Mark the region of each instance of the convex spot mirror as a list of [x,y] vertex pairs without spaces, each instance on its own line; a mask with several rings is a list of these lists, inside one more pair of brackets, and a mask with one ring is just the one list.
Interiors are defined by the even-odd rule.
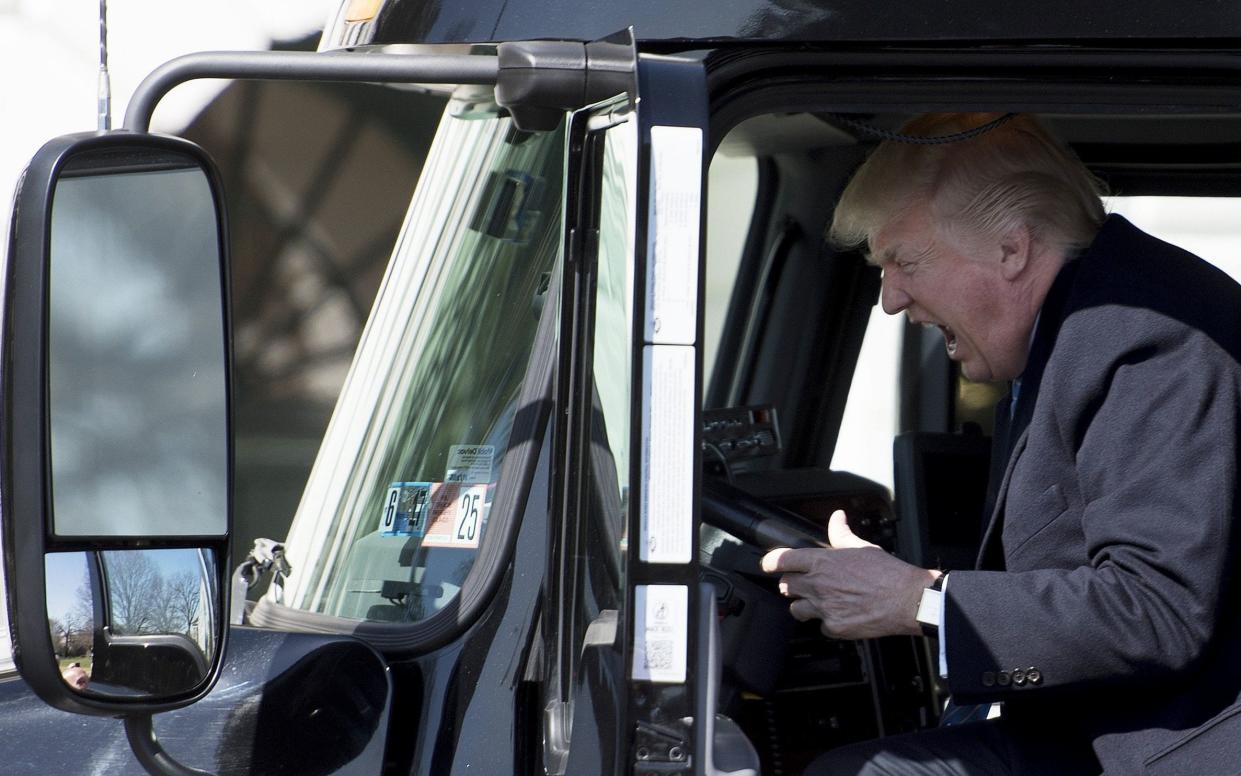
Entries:
[[[4,466],[0,476],[11,625],[19,670],[38,695],[59,709],[105,715],[156,713],[190,703],[207,692],[218,674],[225,633],[225,562],[231,525],[231,450],[226,240],[219,179],[208,157],[190,142],[155,135],[121,132],[64,136],[47,143],[30,162],[17,191],[7,271],[4,316],[5,397],[3,426]],[[163,611],[160,622],[138,625],[124,619],[126,606],[150,613],[163,604],[154,580],[196,591],[191,623],[182,628]],[[66,640],[63,603],[82,591],[75,621],[89,613],[88,653],[69,660],[84,645],[59,643],[53,635],[58,618]],[[145,568],[149,584],[132,592],[142,600],[121,602],[122,569]]]
[[205,682],[219,644],[215,620],[219,614],[209,603],[216,598],[215,559],[211,551],[188,549],[131,550],[49,553],[45,558],[48,625],[62,680],[72,690],[96,698],[157,699],[190,693]]

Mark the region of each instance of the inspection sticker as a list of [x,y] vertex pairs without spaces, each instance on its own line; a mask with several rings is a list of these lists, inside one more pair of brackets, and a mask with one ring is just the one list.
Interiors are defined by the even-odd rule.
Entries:
[[491,483],[495,447],[490,445],[452,445],[449,450],[448,462],[445,482],[450,483],[475,484]]
[[660,683],[685,683],[688,645],[688,587],[681,585],[636,585],[635,590],[635,621],[632,675],[634,679]]
[[690,563],[693,539],[694,413],[697,395],[694,389],[695,348],[682,346],[645,346],[644,351],[644,394],[648,397],[643,407],[642,424],[642,477],[639,558],[646,563]]
[[427,508],[433,483],[421,482],[394,482],[389,487],[380,520],[379,530],[383,535],[396,536],[423,536],[427,526]]
[[429,523],[421,546],[434,547],[478,548],[488,505],[488,484],[463,485],[456,483],[438,483],[432,486],[428,522]]

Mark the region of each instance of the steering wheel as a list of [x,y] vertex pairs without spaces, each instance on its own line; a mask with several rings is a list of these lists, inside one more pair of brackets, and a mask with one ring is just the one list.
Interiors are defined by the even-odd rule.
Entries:
[[800,515],[752,495],[726,482],[710,478],[704,478],[702,489],[702,515],[704,522],[726,531],[746,543],[765,550],[781,547],[806,548],[830,546],[825,541],[801,527],[806,521]]

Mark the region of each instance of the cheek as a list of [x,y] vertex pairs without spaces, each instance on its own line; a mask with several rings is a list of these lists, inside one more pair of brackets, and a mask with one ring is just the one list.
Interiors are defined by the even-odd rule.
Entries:
[[986,347],[1002,329],[1006,312],[994,288],[986,282],[976,280],[958,288],[957,305],[961,325],[968,337],[975,345]]
[[966,376],[975,381],[990,381],[1000,379],[1012,379],[1020,374],[1027,356],[1028,338],[1014,331],[1006,317],[1010,312],[997,303],[993,297],[973,310],[966,337],[967,347],[962,363],[968,360],[973,362]]

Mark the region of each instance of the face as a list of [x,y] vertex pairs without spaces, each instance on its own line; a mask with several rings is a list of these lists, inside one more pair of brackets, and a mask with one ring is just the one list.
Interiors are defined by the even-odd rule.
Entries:
[[76,690],[82,690],[86,689],[89,683],[89,677],[85,670],[80,667],[71,667],[65,669],[62,673],[63,680],[71,687]]
[[967,248],[937,231],[922,206],[880,229],[872,241],[872,255],[883,271],[881,303],[887,314],[906,313],[912,323],[937,327],[943,335],[948,354],[969,380],[984,382],[1015,379],[1024,369],[1037,305],[1030,305],[1022,272],[1013,273],[1011,249],[996,240],[993,245],[981,239]]

